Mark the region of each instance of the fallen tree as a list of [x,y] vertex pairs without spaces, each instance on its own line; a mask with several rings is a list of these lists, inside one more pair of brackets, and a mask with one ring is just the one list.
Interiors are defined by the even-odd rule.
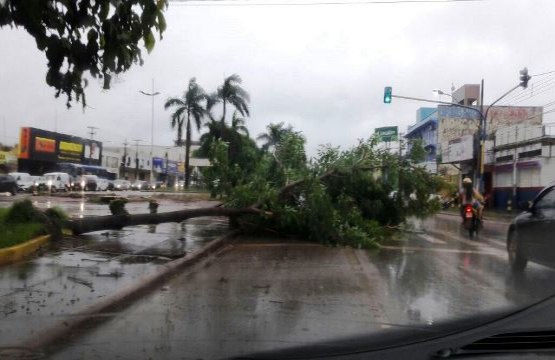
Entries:
[[95,216],[68,220],[65,225],[76,234],[109,229],[120,229],[127,226],[168,222],[181,222],[191,218],[210,216],[229,217],[233,226],[249,232],[264,231],[299,236],[309,240],[329,245],[346,245],[356,247],[371,247],[376,246],[410,216],[426,216],[436,211],[440,205],[435,201],[430,201],[430,194],[436,193],[444,185],[441,179],[414,165],[414,161],[408,156],[400,156],[378,148],[376,139],[371,138],[346,151],[328,146],[321,147],[317,157],[307,162],[304,152],[304,138],[297,132],[284,135],[272,153],[260,151],[253,171],[247,172],[229,160],[228,144],[218,140],[212,142],[210,155],[213,166],[204,174],[211,185],[212,195],[220,198],[223,202],[217,206],[160,213],[129,215],[123,207],[124,203],[110,205],[113,216]]
[[212,216],[233,217],[244,215],[261,215],[262,211],[255,208],[227,208],[214,206],[212,207],[193,209],[188,209],[162,213],[109,215],[105,216],[92,216],[70,219],[66,222],[65,227],[71,230],[73,234],[77,235],[89,232],[104,230],[116,230],[128,226],[148,224],[158,224],[168,222],[181,222],[191,218]]

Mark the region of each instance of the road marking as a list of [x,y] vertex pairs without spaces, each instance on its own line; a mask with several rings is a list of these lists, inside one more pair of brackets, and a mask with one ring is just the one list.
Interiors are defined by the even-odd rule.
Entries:
[[400,246],[396,246],[382,245],[379,249],[390,250],[397,250],[414,251],[429,252],[448,253],[471,254],[477,254],[482,255],[493,256],[505,259],[506,257],[504,254],[502,255],[493,248],[485,249],[486,250],[494,250],[492,251],[468,250],[459,249],[443,248],[428,248],[420,247]]
[[237,243],[232,245],[235,247],[324,247],[324,245],[313,243]]
[[430,231],[426,231],[432,235],[445,237],[453,241],[460,242],[467,245],[480,248],[487,247],[496,248],[494,249],[504,250],[505,248],[501,242],[496,240],[488,240],[480,239],[479,237],[475,240],[469,240],[463,239],[460,235],[458,236],[452,233],[447,232],[442,232]]
[[440,244],[444,245],[448,243],[447,242],[431,236],[427,234],[419,234],[418,237],[433,244]]

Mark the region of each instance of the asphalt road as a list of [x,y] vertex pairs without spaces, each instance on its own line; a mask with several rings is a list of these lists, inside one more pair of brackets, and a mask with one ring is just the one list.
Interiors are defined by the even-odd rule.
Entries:
[[555,271],[532,263],[522,277],[513,275],[508,266],[504,242],[507,224],[495,221],[486,222],[484,230],[477,240],[470,240],[460,228],[458,217],[449,215],[439,215],[423,222],[415,221],[415,232],[386,244],[379,251],[333,248],[282,239],[264,239],[242,238],[212,258],[177,276],[153,292],[115,313],[100,314],[101,323],[82,329],[71,338],[63,340],[53,358],[91,359],[117,358],[126,359],[205,359],[227,357],[252,352],[300,345],[342,337],[409,327],[429,327],[448,319],[474,317],[496,310],[517,308],[554,294]]
[[[127,227],[121,230],[93,232],[76,237],[66,237],[59,242],[51,243],[49,248],[41,255],[24,261],[0,267],[0,359],[15,357],[19,352],[13,346],[32,338],[39,332],[63,322],[79,313],[89,306],[159,270],[166,262],[189,253],[193,253],[216,237],[228,231],[227,220],[220,218],[196,218],[179,224],[171,223]],[[0,197],[0,206],[7,206],[15,200],[30,197],[36,207],[43,208],[58,206],[74,217],[106,215],[110,213],[107,205],[90,202],[83,198],[20,195],[13,197]],[[185,202],[159,199],[160,212],[204,206],[213,206],[214,202]],[[148,213],[148,201],[131,201],[126,207],[130,213]]]

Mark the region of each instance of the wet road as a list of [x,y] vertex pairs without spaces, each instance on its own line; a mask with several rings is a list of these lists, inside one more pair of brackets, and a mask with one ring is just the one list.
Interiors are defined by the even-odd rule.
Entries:
[[113,358],[154,359],[203,359],[227,357],[257,351],[287,347],[364,333],[379,332],[401,327],[431,327],[442,320],[475,316],[495,310],[513,308],[534,302],[554,293],[555,271],[532,263],[523,276],[514,276],[509,269],[503,240],[508,224],[495,221],[488,222],[478,241],[472,241],[460,230],[457,216],[439,215],[416,226],[427,231],[388,242],[380,251],[333,248],[282,239],[263,239],[242,238],[213,258],[174,278],[162,287],[115,314],[104,314],[105,321],[101,325],[82,330],[77,337],[62,342],[62,348],[52,357],[87,359]]
[[[128,227],[118,231],[95,232],[77,237],[66,237],[61,241],[52,244],[43,255],[25,261],[0,267],[0,359],[12,346],[44,329],[60,323],[98,301],[156,271],[168,261],[196,251],[209,241],[227,231],[227,220],[219,218],[199,218],[189,220],[180,224],[172,223]],[[109,211],[107,205],[91,203],[83,199],[79,199],[38,196],[30,199],[40,208],[59,206],[72,216],[107,215]],[[213,202],[183,202],[168,200],[160,200],[159,212],[213,205]],[[147,201],[130,202],[126,207],[130,213],[148,213]],[[15,198],[1,198],[1,206],[8,205]]]

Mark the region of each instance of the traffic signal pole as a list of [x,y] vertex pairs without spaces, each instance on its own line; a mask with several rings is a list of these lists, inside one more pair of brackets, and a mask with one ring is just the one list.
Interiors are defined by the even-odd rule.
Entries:
[[448,102],[427,99],[397,95],[393,95],[392,91],[392,87],[385,87],[384,92],[384,103],[391,103],[391,99],[395,98],[440,104],[464,108],[476,111],[480,117],[478,127],[478,135],[480,147],[479,150],[479,162],[477,168],[477,178],[479,182],[480,191],[484,192],[484,180],[483,176],[484,172],[485,154],[485,145],[487,125],[487,116],[491,108],[497,103],[519,87],[526,88],[531,77],[528,74],[528,70],[526,67],[520,71],[520,82],[501,96],[488,106],[485,112],[483,110],[483,86],[484,82],[482,79],[481,90],[480,109],[474,107]]

